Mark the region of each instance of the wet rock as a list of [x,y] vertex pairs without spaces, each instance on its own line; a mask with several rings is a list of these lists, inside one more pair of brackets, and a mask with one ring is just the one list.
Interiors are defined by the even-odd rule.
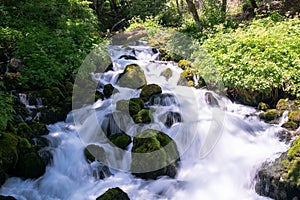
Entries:
[[148,106],[158,105],[162,106],[166,106],[177,105],[178,103],[174,95],[172,94],[167,93],[163,93],[158,95],[153,95],[150,99],[146,104]]
[[287,110],[289,109],[289,103],[288,99],[281,99],[277,102],[276,107],[276,109],[279,110],[284,110],[282,111]]
[[168,176],[174,178],[177,172],[177,162],[179,159],[179,154],[175,143],[169,136],[162,132],[155,130],[149,129],[142,132],[135,136],[133,140],[132,155],[131,172],[136,176],[145,179],[156,179],[161,176]]
[[282,130],[277,133],[276,134],[277,137],[279,137],[279,140],[283,142],[287,142],[286,143],[290,142],[293,136],[290,131],[284,130]]
[[268,110],[267,111],[260,114],[259,117],[263,120],[269,122],[274,121],[275,124],[275,120],[277,120],[280,116],[280,112],[275,109],[270,109]]
[[298,127],[297,123],[296,123],[292,121],[289,121],[285,122],[282,126],[282,127],[287,129],[290,130],[296,130]]
[[32,136],[32,130],[27,123],[23,122],[22,122],[18,124],[17,129],[17,134],[22,137],[24,137],[28,139],[30,139]]
[[162,92],[162,90],[160,86],[156,84],[151,84],[144,86],[141,91],[140,96],[140,98],[142,98],[144,102],[148,101],[151,97],[151,96],[159,94],[163,93]]
[[187,69],[183,71],[180,75],[180,77],[178,81],[177,85],[186,86],[194,86],[194,75],[191,69]]
[[103,93],[105,98],[109,98],[112,94],[114,94],[118,92],[118,90],[113,87],[112,84],[108,84],[104,86]]
[[104,98],[104,94],[98,91],[96,91],[95,96],[95,102],[100,99],[103,100]]
[[162,117],[165,118],[165,126],[169,128],[174,124],[180,122],[182,122],[182,118],[180,114],[181,113],[169,111]]
[[12,196],[4,196],[0,195],[0,200],[18,200]]
[[50,132],[49,131],[44,123],[39,122],[35,121],[32,121],[28,123],[32,131],[32,135],[36,137],[37,136],[46,135]]
[[171,69],[169,68],[167,68],[167,69],[163,71],[160,75],[160,76],[164,76],[165,77],[167,81],[171,78],[173,74]]
[[105,193],[98,197],[96,200],[130,200],[127,194],[118,187],[114,188],[112,188],[108,189]]
[[264,163],[261,168],[258,172],[257,177],[257,182],[255,186],[255,189],[258,194],[276,199],[284,200],[299,199],[300,197],[300,136],[293,144],[291,148],[286,152],[284,153],[272,163]]
[[118,82],[119,86],[124,87],[135,89],[138,89],[142,87],[147,84],[146,78],[144,72],[142,68],[136,64],[129,64],[131,65],[127,65],[123,73],[119,75]]
[[112,137],[114,135],[124,134],[124,131],[118,126],[122,124],[116,123],[120,121],[116,121],[115,117],[113,113],[109,113],[111,114],[107,114],[101,125],[101,128],[104,133],[107,137]]
[[151,111],[146,109],[143,109],[141,110],[135,115],[133,117],[134,122],[137,123],[150,124],[152,120],[153,116],[152,118],[152,114]]
[[124,133],[122,134],[116,135],[110,138],[111,142],[118,147],[122,149],[126,149],[126,148],[131,142],[131,137],[128,135]]
[[18,152],[17,148],[19,140],[18,141],[18,137],[10,133],[0,132],[0,166],[5,173],[6,170],[13,169],[17,163],[18,159]]
[[269,110],[269,105],[263,102],[260,102],[258,105],[257,109],[259,110],[266,111],[268,108]]
[[96,160],[100,162],[104,160],[105,160],[106,156],[105,158],[105,150],[101,147],[97,145],[91,144],[89,145],[84,149],[84,153],[85,157],[88,162],[92,162]]
[[211,92],[206,92],[205,95],[205,100],[207,104],[213,107],[219,107],[219,105],[218,101]]
[[132,60],[136,60],[138,59],[134,56],[130,55],[123,55],[119,57],[119,59]]
[[132,117],[140,112],[144,107],[144,101],[140,98],[131,98],[129,101],[129,113],[131,117]]
[[300,110],[296,110],[298,111],[293,111],[288,114],[288,120],[291,122],[295,122],[293,123],[297,124],[297,126],[300,126]]

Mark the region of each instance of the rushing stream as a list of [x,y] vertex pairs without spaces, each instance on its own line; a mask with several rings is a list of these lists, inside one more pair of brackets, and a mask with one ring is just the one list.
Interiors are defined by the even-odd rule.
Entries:
[[[48,125],[50,132],[46,137],[51,145],[46,149],[52,153],[53,160],[47,167],[46,173],[37,180],[23,180],[19,178],[9,178],[1,188],[0,194],[13,196],[19,200],[54,200],[71,199],[82,200],[89,199],[94,200],[109,188],[119,187],[129,195],[130,199],[145,200],[157,199],[224,200],[244,200],[269,199],[257,195],[254,189],[256,172],[261,163],[269,159],[274,159],[281,152],[287,149],[287,145],[280,141],[276,135],[282,128],[263,123],[258,118],[254,108],[232,103],[227,99],[207,90],[177,85],[181,69],[177,67],[176,63],[158,61],[159,54],[146,46],[132,46],[124,49],[119,46],[111,46],[110,51],[113,62],[113,71],[92,74],[93,80],[99,82],[99,86],[110,83],[119,91],[110,98],[103,100],[99,100],[93,104],[72,111],[64,122]],[[153,83],[160,85],[165,96],[155,99],[148,105],[153,114],[153,123],[146,125],[138,125],[131,120],[117,114],[113,114],[114,118],[118,119],[120,128],[129,135],[133,137],[139,132],[149,128],[162,131],[170,136],[176,143],[181,156],[180,166],[176,178],[163,177],[157,180],[143,180],[134,176],[129,172],[131,155],[130,154],[131,144],[125,152],[113,151],[102,137],[95,139],[92,134],[99,131],[99,126],[94,126],[95,119],[101,125],[107,119],[107,115],[116,111],[116,101],[139,96],[140,90],[118,87],[118,75],[124,71],[126,65],[136,63],[143,68],[148,84]],[[106,150],[108,160],[106,164],[113,175],[100,179],[99,172],[103,165],[97,162],[89,163],[85,160],[84,151],[85,145],[92,143],[102,146]],[[169,127],[165,125],[165,113],[170,111],[180,113],[180,120]],[[168,79],[160,74],[167,68],[171,68],[172,76]],[[217,105],[211,105],[207,98],[208,94],[213,96],[218,101]],[[123,55],[133,55],[138,60],[119,58]]]

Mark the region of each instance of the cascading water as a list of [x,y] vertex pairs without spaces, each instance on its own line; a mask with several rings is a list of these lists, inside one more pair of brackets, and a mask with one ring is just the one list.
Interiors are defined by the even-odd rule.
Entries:
[[[110,51],[113,62],[113,71],[92,74],[92,79],[98,82],[101,90],[101,86],[110,83],[118,90],[110,99],[99,100],[93,104],[71,111],[65,122],[61,122],[48,126],[50,133],[47,137],[50,147],[46,147],[52,154],[53,159],[47,167],[46,173],[37,180],[23,180],[19,178],[9,178],[0,190],[0,194],[13,196],[19,200],[30,200],[95,199],[109,188],[119,187],[129,195],[130,199],[144,200],[157,199],[194,199],[211,200],[220,199],[224,200],[243,199],[269,199],[257,195],[254,190],[255,174],[261,163],[267,159],[271,159],[288,148],[286,144],[280,142],[276,135],[280,128],[263,123],[254,115],[255,109],[236,104],[208,90],[176,85],[182,71],[173,62],[161,62],[156,60],[159,55],[148,46],[133,46],[126,48],[118,46],[111,46]],[[132,137],[144,130],[150,128],[162,131],[170,136],[176,143],[181,156],[180,167],[176,178],[162,177],[156,180],[144,180],[137,178],[129,173],[131,156],[130,152],[131,144],[126,152],[115,151],[110,148],[105,137],[93,135],[98,132],[99,127],[107,130],[116,128],[110,117],[116,121],[120,129]],[[155,83],[159,84],[163,91],[162,95],[154,96],[146,105],[153,113],[152,123],[145,125],[135,124],[132,120],[114,113],[117,101],[139,96],[140,90],[118,87],[118,75],[124,71],[126,64],[136,63],[143,68],[148,84]],[[113,175],[100,179],[99,171],[103,169],[102,165],[96,161],[92,163],[85,162],[84,149],[88,143],[99,145],[104,148],[108,160],[106,164],[111,167],[110,171]],[[160,74],[168,68],[172,70],[172,76],[168,79]],[[209,97],[217,100],[217,104],[213,105]],[[95,119],[101,126],[97,127],[93,126]]]

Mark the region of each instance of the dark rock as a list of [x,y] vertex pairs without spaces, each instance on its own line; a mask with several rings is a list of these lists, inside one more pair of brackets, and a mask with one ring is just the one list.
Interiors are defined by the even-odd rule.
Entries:
[[123,55],[119,57],[119,59],[132,60],[136,60],[138,59],[134,56],[128,55]]
[[118,92],[118,90],[113,87],[112,84],[108,84],[104,86],[103,93],[105,98],[108,98],[113,94]]
[[133,117],[134,122],[137,123],[150,124],[153,118],[151,113],[150,110],[144,109],[141,110],[135,115]]
[[206,92],[205,95],[205,100],[207,104],[213,107],[219,107],[219,105],[218,101],[211,92]]
[[112,188],[108,189],[105,193],[98,197],[96,200],[130,200],[127,194],[118,187],[114,188]]
[[292,147],[288,151],[284,153],[272,163],[264,163],[261,168],[258,172],[257,177],[257,182],[255,186],[256,192],[261,195],[270,197],[274,199],[287,200],[296,199],[300,199],[300,136],[295,142],[294,140]]
[[164,123],[166,127],[170,128],[173,124],[180,122],[182,122],[182,118],[180,114],[181,113],[169,111],[166,113],[167,114],[163,116],[163,119],[165,119],[165,123]]
[[167,135],[162,132],[155,130],[149,129],[140,133],[134,137],[132,151],[132,155],[131,172],[136,176],[145,179],[156,179],[161,176],[168,176],[174,178],[177,172],[177,162],[179,159],[179,154],[176,145],[172,139]]
[[116,135],[111,138],[110,139],[113,144],[122,149],[126,149],[126,148],[131,142],[131,137],[128,135],[124,133],[122,134]]
[[50,132],[49,131],[44,123],[39,122],[35,121],[31,121],[30,123],[29,121],[29,125],[32,131],[32,135],[36,137],[37,136],[46,135]]
[[163,93],[158,95],[153,95],[150,99],[146,104],[148,106],[158,105],[163,106],[178,105],[178,103],[174,95],[167,93]]
[[98,91],[96,91],[95,96],[95,101],[99,100],[99,99],[103,100],[104,98],[104,94]]
[[115,119],[114,114],[110,113],[112,114],[107,114],[101,125],[101,128],[104,133],[107,137],[112,137],[113,135],[124,134],[124,132],[119,126],[119,125]]
[[6,176],[5,172],[2,168],[2,165],[0,165],[0,188],[2,184],[3,185],[4,184],[6,180]]
[[118,82],[119,86],[124,87],[135,89],[138,89],[142,87],[147,84],[146,78],[144,74],[144,72],[142,68],[136,64],[129,64],[131,65],[127,65],[123,73],[119,75]]
[[171,78],[173,74],[171,69],[169,68],[167,68],[167,69],[163,71],[160,75],[160,76],[164,76],[165,77],[167,81]]
[[4,196],[0,195],[0,200],[18,200],[12,196]]
[[149,100],[151,96],[159,94],[163,93],[162,92],[162,90],[160,86],[155,84],[151,84],[144,86],[142,89],[140,94],[140,98],[142,98],[144,102],[148,101]]
[[88,162],[92,162],[96,160],[100,162],[105,160],[106,158],[105,154],[105,150],[101,147],[97,145],[91,144],[89,145],[84,149],[84,153],[85,157]]
[[18,124],[17,129],[17,134],[22,137],[24,137],[28,139],[30,139],[32,136],[32,130],[27,123],[23,122],[22,122]]
[[140,112],[144,107],[144,101],[140,98],[131,98],[129,101],[129,113],[131,117],[132,115],[132,117]]
[[285,122],[282,126],[282,127],[287,129],[290,130],[296,130],[298,127],[297,123],[296,123],[292,121],[289,121]]

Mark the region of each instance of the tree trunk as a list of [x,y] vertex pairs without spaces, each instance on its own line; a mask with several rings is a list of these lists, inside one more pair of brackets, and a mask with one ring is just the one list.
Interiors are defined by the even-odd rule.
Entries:
[[253,9],[255,8],[259,8],[258,7],[255,0],[250,0],[250,3]]
[[193,4],[193,0],[186,0],[186,3],[187,1],[189,11],[191,12],[195,22],[196,22],[197,25],[201,32],[203,31],[203,27],[200,21],[198,13],[196,9],[196,7],[194,3]]
[[176,4],[178,13],[180,17],[182,17],[182,13],[180,7],[179,0],[176,0]]

